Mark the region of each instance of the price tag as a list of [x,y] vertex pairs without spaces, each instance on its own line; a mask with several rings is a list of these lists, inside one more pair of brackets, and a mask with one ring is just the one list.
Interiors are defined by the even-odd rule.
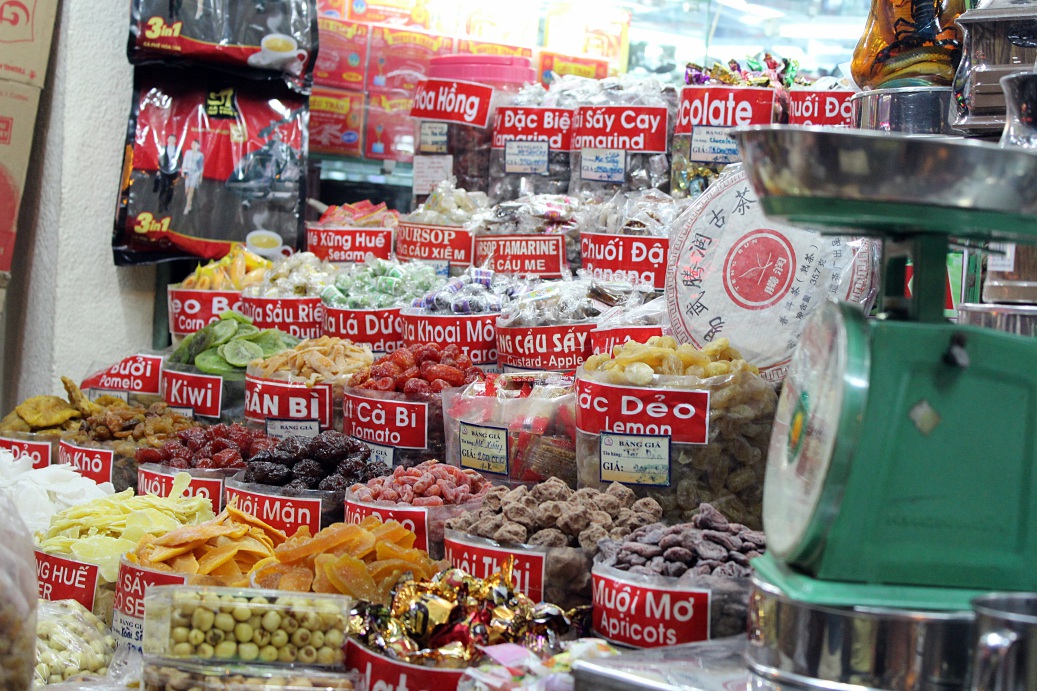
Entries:
[[548,171],[549,143],[545,141],[508,141],[505,145],[505,173],[510,174],[531,174],[546,175]]
[[626,154],[625,150],[611,149],[581,149],[581,179],[617,183],[623,183],[625,178]]
[[431,193],[439,183],[450,178],[453,173],[453,157],[449,155],[415,155],[413,162],[413,195],[426,195]]
[[508,429],[459,422],[460,465],[480,472],[507,476],[509,472],[509,462],[510,454]]

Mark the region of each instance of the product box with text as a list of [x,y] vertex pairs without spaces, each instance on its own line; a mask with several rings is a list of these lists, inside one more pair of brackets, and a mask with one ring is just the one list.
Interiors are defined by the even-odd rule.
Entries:
[[350,156],[360,156],[363,150],[363,126],[365,98],[364,94],[321,87],[314,87],[310,99],[310,150],[314,152]]
[[456,52],[460,54],[483,55],[491,55],[533,58],[533,49],[526,47],[476,40],[468,38],[458,38]]
[[454,38],[447,36],[387,26],[373,26],[371,32],[366,85],[368,90],[402,89],[410,93],[427,77],[431,58],[454,53]]
[[573,56],[542,50],[538,52],[537,65],[537,72],[541,83],[547,86],[557,78],[566,75],[572,75],[595,79],[602,79],[608,76],[608,59],[582,56]]
[[370,30],[369,25],[357,22],[344,21],[328,17],[320,17],[318,21],[320,48],[314,71],[314,83],[321,86],[360,91],[364,90],[368,53],[368,45]]
[[0,80],[9,80],[38,87],[43,87],[47,70],[58,0],[2,0],[0,4]]
[[[19,83],[0,80],[0,271],[11,271],[19,209],[25,184],[40,94],[40,88]],[[0,18],[0,32],[3,25]]]
[[415,132],[414,121],[409,114],[414,101],[407,92],[399,90],[390,91],[373,91],[368,94],[367,109],[364,138],[364,156],[369,159],[390,160],[409,163],[413,160],[415,143]]
[[346,16],[351,20],[372,23],[382,23],[397,26],[404,26],[428,29],[431,23],[431,14],[428,7],[428,0],[342,0]]

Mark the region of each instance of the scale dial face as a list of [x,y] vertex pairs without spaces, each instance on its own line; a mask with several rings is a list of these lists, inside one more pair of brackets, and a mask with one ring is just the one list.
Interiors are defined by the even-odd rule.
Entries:
[[862,314],[851,306],[828,303],[808,321],[789,368],[779,401],[769,451],[764,488],[763,518],[769,553],[783,561],[793,561],[815,542],[816,533],[827,525],[837,507],[824,504],[826,485],[834,460],[850,461],[846,451],[854,449],[861,416],[868,379],[867,352],[867,327]]

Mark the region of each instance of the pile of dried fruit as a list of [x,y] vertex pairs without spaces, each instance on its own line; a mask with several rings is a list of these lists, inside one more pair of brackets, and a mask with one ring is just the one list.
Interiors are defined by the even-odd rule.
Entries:
[[175,440],[168,441],[156,449],[146,448],[137,450],[135,459],[138,464],[157,463],[180,469],[198,468],[203,469],[242,469],[246,467],[245,463],[256,455],[272,448],[277,444],[277,440],[261,432],[236,424],[228,425],[221,424],[205,428],[197,427],[178,432]]
[[335,386],[346,386],[353,374],[372,363],[373,357],[369,348],[344,339],[322,336],[321,338],[302,341],[293,348],[281,352],[260,362],[253,363],[248,370],[249,375],[270,379],[305,383],[309,385],[324,384]]
[[390,473],[391,469],[382,462],[369,463],[370,448],[362,442],[336,431],[326,431],[312,439],[289,437],[247,459],[244,482],[284,487],[293,490],[318,489],[328,491],[344,490],[354,483],[367,481]]
[[464,504],[478,499],[490,491],[491,482],[474,470],[459,468],[434,461],[427,461],[412,468],[397,467],[390,476],[374,478],[365,484],[358,484],[349,488],[357,500],[362,502],[385,501],[416,506],[436,506]]
[[208,522],[186,526],[169,531],[157,538],[149,534],[142,537],[133,551],[125,556],[128,560],[148,569],[181,573],[204,578],[192,578],[191,583],[243,587],[249,585],[248,575],[259,562],[274,555],[274,549],[288,538],[285,534],[262,521],[237,509],[233,498],[224,511]]
[[274,556],[256,565],[254,572],[255,584],[260,587],[300,592],[341,593],[362,600],[384,604],[390,600],[393,587],[402,575],[409,573],[419,580],[428,579],[445,565],[432,561],[425,551],[413,548],[416,535],[396,521],[382,522],[379,516],[371,515],[362,520],[360,524],[333,524],[311,537],[304,529],[274,550]]
[[410,395],[440,392],[448,388],[466,385],[485,376],[460,349],[455,343],[441,349],[436,344],[420,344],[402,348],[375,361],[371,367],[367,367],[354,374],[349,385],[361,389],[381,391],[395,391]]
[[289,334],[275,329],[259,330],[248,317],[232,311],[228,311],[221,314],[219,319],[186,337],[167,360],[174,365],[192,365],[202,372],[230,379],[242,380],[244,376],[245,369],[252,360],[270,357],[297,344],[299,340]]

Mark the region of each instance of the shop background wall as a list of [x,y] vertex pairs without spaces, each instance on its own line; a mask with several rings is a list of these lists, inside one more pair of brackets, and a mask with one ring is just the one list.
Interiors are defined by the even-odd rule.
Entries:
[[132,71],[125,52],[129,22],[129,2],[61,1],[20,219],[12,282],[8,295],[4,347],[4,411],[30,395],[62,392],[59,376],[68,375],[78,382],[94,364],[110,364],[125,355],[151,346],[155,267],[115,268],[110,244],[132,89]]

